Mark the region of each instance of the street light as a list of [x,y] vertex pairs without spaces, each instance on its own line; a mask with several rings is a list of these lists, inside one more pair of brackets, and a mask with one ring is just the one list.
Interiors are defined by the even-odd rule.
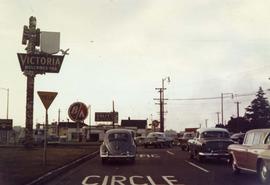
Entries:
[[8,120],[9,108],[9,88],[4,88],[0,87],[1,90],[3,90],[7,91],[7,108],[6,117]]
[[223,126],[224,124],[224,118],[223,114],[224,116],[223,105],[223,96],[226,95],[231,95],[233,100],[234,96],[233,93],[221,93],[221,122]]

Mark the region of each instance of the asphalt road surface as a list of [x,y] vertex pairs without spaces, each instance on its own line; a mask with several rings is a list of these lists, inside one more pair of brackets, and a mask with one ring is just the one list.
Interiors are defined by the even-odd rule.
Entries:
[[206,162],[202,163],[189,159],[189,156],[187,152],[181,151],[179,147],[158,149],[152,148],[145,149],[141,147],[138,147],[136,162],[132,164],[125,161],[120,161],[110,162],[107,164],[102,164],[99,156],[94,158],[64,174],[56,178],[47,184],[52,185],[260,185],[255,174],[242,173],[238,175],[232,174],[231,167],[226,161],[208,160]]

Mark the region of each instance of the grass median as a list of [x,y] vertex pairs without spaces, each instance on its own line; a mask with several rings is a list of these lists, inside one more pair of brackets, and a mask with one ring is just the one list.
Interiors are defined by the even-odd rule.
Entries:
[[0,147],[0,184],[11,185],[22,185],[27,183],[52,170],[62,166],[71,162],[81,157],[94,152],[98,150],[98,146],[48,146],[47,151],[47,164],[43,166],[43,148],[26,149],[22,147]]

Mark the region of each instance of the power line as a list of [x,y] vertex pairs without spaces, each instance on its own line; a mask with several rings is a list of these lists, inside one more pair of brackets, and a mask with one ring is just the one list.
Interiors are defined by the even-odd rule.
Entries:
[[[176,98],[168,99],[170,102],[170,100],[173,101],[190,101],[205,100],[210,100],[221,99],[221,96],[217,97],[208,97],[192,98]],[[256,94],[254,93],[248,93],[244,94],[234,94],[234,97],[238,97],[249,96],[253,96]],[[223,98],[231,98],[231,96],[223,96]]]

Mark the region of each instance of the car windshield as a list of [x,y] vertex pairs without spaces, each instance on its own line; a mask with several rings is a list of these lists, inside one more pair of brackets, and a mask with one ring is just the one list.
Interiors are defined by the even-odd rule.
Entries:
[[229,134],[227,132],[219,131],[205,131],[207,132],[203,132],[201,135],[202,138],[229,138]]
[[108,138],[109,142],[116,141],[128,141],[129,139],[129,135],[126,133],[112,133],[108,135]]

